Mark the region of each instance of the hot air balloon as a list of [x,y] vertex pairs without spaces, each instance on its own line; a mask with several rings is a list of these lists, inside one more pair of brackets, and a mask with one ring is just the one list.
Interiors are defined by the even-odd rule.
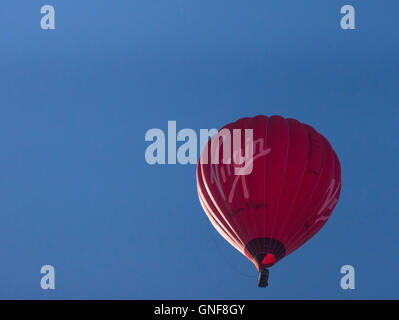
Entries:
[[269,268],[301,246],[318,232],[329,218],[338,200],[341,188],[341,171],[338,157],[327,140],[313,128],[296,120],[277,116],[260,116],[250,118],[243,118],[224,127],[210,139],[202,152],[196,170],[198,195],[203,208],[212,224],[221,235],[234,247],[254,263],[259,272],[258,286],[265,288],[268,284]]

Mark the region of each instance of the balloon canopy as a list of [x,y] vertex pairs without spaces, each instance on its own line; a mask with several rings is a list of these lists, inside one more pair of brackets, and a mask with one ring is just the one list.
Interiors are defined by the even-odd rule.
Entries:
[[313,128],[294,119],[286,119],[280,116],[257,116],[252,118],[243,118],[224,127],[209,140],[202,153],[197,166],[197,187],[199,198],[203,208],[212,224],[221,235],[234,247],[252,261],[260,273],[259,286],[267,286],[268,268],[300,247],[320,230],[328,219],[338,200],[341,188],[341,172],[339,159],[327,140]]

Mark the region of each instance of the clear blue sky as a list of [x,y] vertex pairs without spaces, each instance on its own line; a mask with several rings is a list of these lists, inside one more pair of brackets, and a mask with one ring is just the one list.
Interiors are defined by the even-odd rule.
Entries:
[[[68,1],[2,0],[0,8],[0,298],[59,299],[200,299],[309,299],[398,298],[398,198],[399,42],[398,1],[307,1],[169,0]],[[343,186],[340,200],[331,218],[318,235],[271,269],[268,289],[257,289],[257,271],[251,263],[226,243],[211,226],[196,196],[195,165],[149,166],[144,159],[146,130],[153,128],[167,129],[167,120],[176,120],[178,129],[218,128],[241,117],[259,114],[293,117],[314,127],[329,139],[341,160]],[[57,30],[43,31],[40,27],[40,7],[45,4],[55,5]],[[356,11],[356,30],[344,31],[339,27],[341,5],[354,4]],[[346,292],[340,288],[340,267],[346,264],[354,265],[356,272],[356,290]],[[40,288],[40,266],[52,264],[56,271],[56,290],[45,291]]]

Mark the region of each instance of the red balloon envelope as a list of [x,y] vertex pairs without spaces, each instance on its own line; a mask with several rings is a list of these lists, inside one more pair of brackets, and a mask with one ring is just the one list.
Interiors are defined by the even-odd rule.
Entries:
[[226,240],[255,264],[260,273],[258,286],[267,287],[268,268],[297,249],[318,232],[327,221],[338,200],[341,188],[341,172],[338,158],[327,140],[313,128],[294,119],[288,119],[278,116],[257,116],[253,118],[244,118],[227,125],[209,140],[202,153],[197,168],[197,188],[200,201],[211,223]]

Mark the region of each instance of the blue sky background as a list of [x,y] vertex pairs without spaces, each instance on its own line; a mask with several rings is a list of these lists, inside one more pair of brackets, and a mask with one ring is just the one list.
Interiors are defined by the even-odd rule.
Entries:
[[[398,1],[282,1],[195,0],[42,1],[2,0],[0,8],[0,298],[37,299],[343,299],[398,298],[398,184],[399,50]],[[167,120],[176,120],[178,129],[218,128],[239,118],[259,114],[293,117],[314,127],[329,139],[341,160],[343,187],[340,200],[329,222],[313,239],[271,269],[268,289],[257,289],[257,271],[252,264],[223,240],[211,226],[196,196],[195,165],[150,166],[144,160],[144,133],[151,128],[167,129]],[[55,5],[57,30],[43,31],[40,27],[40,7],[45,4]],[[357,30],[345,31],[340,28],[340,7],[349,3],[355,6]],[[56,289],[44,291],[40,286],[40,267],[46,264],[54,265],[56,272]],[[340,289],[340,267],[346,264],[354,265],[356,272],[356,290]]]

